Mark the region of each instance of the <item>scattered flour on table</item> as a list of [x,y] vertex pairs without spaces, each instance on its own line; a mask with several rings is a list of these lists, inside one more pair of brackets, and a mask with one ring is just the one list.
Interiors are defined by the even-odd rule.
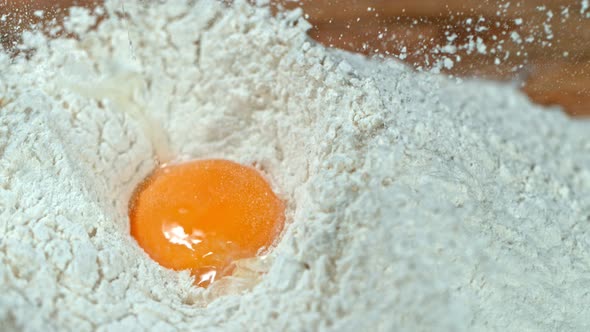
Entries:
[[[569,119],[559,111],[539,108],[510,86],[474,81],[459,83],[434,75],[415,73],[395,61],[372,60],[319,46],[304,34],[309,27],[297,11],[273,18],[267,8],[255,8],[239,0],[229,9],[214,1],[174,1],[163,4],[125,3],[127,21],[122,19],[120,1],[112,0],[103,7],[107,18],[91,31],[96,19],[86,10],[74,9],[66,25],[78,38],[50,40],[37,33],[26,33],[23,50],[32,49],[27,60],[0,53],[0,322],[3,331],[173,331],[178,330],[279,331],[590,331],[590,123]],[[197,158],[226,158],[247,164],[256,163],[288,206],[288,226],[260,269],[267,273],[251,289],[222,296],[193,286],[189,273],[165,270],[149,259],[128,234],[127,204],[133,190],[155,166],[154,134],[123,107],[140,108],[169,140],[169,153]],[[80,93],[81,87],[95,87],[96,96]]]

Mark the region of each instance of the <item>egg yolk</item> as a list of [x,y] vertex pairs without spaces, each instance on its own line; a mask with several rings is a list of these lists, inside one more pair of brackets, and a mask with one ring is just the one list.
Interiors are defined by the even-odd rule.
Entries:
[[254,257],[262,250],[269,247],[282,228],[284,220],[284,204],[273,192],[269,185],[256,169],[225,160],[198,160],[180,164],[166,165],[154,171],[135,193],[130,205],[131,234],[150,257],[164,267],[176,270],[190,270],[195,277],[195,284],[205,287],[218,278],[231,274],[232,262],[240,259]]

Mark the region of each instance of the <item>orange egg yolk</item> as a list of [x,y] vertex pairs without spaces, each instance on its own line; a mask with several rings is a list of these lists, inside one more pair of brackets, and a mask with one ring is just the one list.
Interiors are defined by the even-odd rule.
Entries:
[[231,274],[232,262],[240,259],[254,257],[262,250],[270,246],[282,228],[284,220],[284,204],[273,192],[269,185],[256,169],[225,160],[199,160],[180,164],[166,165],[157,169],[136,191],[130,205],[131,234],[148,255],[162,266],[176,270],[191,270],[197,285],[205,287],[218,278]]

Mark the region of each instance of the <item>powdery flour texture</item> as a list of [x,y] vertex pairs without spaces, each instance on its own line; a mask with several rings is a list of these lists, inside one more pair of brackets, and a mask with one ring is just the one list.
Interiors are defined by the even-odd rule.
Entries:
[[[304,31],[310,26],[295,12],[272,17],[267,7],[254,7],[239,0],[231,7],[207,0],[145,4],[126,1],[124,14],[119,1],[108,1],[102,10],[107,17],[94,30],[94,13],[75,8],[65,25],[77,38],[52,40],[34,32],[25,34],[23,48],[29,59],[0,54],[0,325],[3,331],[187,331],[590,331],[590,123],[571,120],[557,110],[540,109],[510,86],[474,81],[460,83],[440,76],[415,73],[395,61],[370,59],[324,48],[309,40]],[[168,271],[149,259],[129,235],[127,211],[130,194],[164,154],[189,158],[225,158],[257,166],[288,205],[287,227],[271,251],[250,266],[257,278],[224,280],[207,290],[194,287],[188,272]]]

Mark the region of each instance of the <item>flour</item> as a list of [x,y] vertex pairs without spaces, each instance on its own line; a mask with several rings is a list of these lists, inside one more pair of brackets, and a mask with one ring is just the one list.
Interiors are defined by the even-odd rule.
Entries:
[[[590,324],[590,124],[534,105],[511,86],[476,81],[458,82],[436,75],[417,73],[392,60],[373,60],[322,47],[309,40],[305,33],[309,26],[297,11],[273,18],[265,7],[255,8],[238,0],[230,9],[212,1],[155,3],[125,2],[125,20],[119,2],[112,0],[103,9],[108,17],[94,31],[95,16],[83,9],[75,9],[66,25],[78,38],[50,40],[37,33],[26,33],[23,50],[34,49],[27,60],[0,53],[0,321],[3,331],[138,331],[142,330],[307,331],[587,331]],[[228,279],[207,290],[195,287],[188,272],[168,271],[149,259],[129,235],[127,205],[133,190],[154,167],[161,151],[187,158],[225,158],[257,166],[288,205],[286,229],[272,251],[252,265],[264,275],[251,284]],[[73,86],[94,87],[96,93],[82,93]],[[137,107],[142,115],[133,114],[126,107]],[[165,139],[165,147],[153,145]]]

